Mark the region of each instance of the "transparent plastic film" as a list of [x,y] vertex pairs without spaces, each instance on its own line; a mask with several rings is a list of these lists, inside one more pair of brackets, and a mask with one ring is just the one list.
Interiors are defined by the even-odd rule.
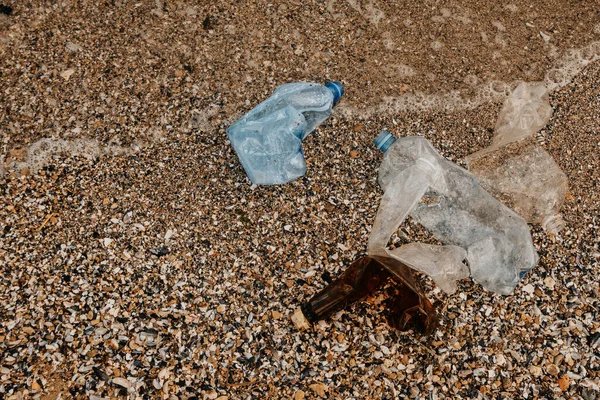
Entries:
[[558,234],[565,224],[559,212],[568,191],[568,181],[566,176],[550,154],[539,145],[533,136],[540,129],[545,126],[551,115],[552,111],[549,101],[547,88],[539,84],[520,83],[505,103],[499,115],[495,134],[492,145],[467,157],[469,168],[485,189],[512,209],[529,223],[540,224],[549,233]]
[[439,175],[434,164],[430,161],[423,158],[419,158],[415,165],[409,167],[395,176],[389,183],[385,191],[380,204],[369,240],[368,249],[370,255],[388,255],[386,248],[391,235],[397,230],[400,225],[406,218],[410,211],[421,198],[431,184]]
[[431,277],[438,286],[445,292],[450,294],[455,292],[457,288],[456,281],[470,277],[469,269],[463,262],[467,257],[467,252],[462,247],[449,245],[443,246],[418,243],[409,243],[393,250],[388,250],[388,255],[393,258],[401,261],[415,270],[423,273]]
[[415,243],[404,245],[394,250],[388,250],[387,245],[390,238],[430,187],[438,182],[442,177],[442,170],[430,150],[418,140],[414,146],[410,147],[409,156],[412,160],[403,160],[399,164],[407,168],[395,174],[388,174],[383,180],[386,186],[369,240],[368,249],[370,255],[388,257],[395,259],[409,266],[415,270],[429,275],[442,290],[452,294],[456,289],[456,281],[468,277],[469,273],[467,268],[462,262],[466,256],[466,251],[458,246],[438,246]]
[[[483,189],[472,174],[441,156],[424,137],[408,136],[396,140],[385,153],[379,172],[379,183],[385,191],[369,241],[369,254],[387,256],[401,261],[412,268],[430,276],[443,291],[450,292],[456,290],[456,281],[470,275],[487,289],[502,294],[510,294],[524,273],[532,268],[538,260],[528,227],[524,219],[502,204]],[[449,248],[442,246],[429,246],[417,243],[401,247],[392,251],[387,249],[388,240],[408,215],[425,228],[438,240]],[[462,262],[465,258],[468,262],[468,269]]]
[[552,114],[552,109],[549,102],[549,94],[547,88],[541,83],[531,83],[521,82],[507,99],[504,104],[501,110],[496,124],[494,137],[490,146],[468,156],[466,161],[470,162],[475,159],[500,148],[509,143],[517,141],[533,135],[546,125]]

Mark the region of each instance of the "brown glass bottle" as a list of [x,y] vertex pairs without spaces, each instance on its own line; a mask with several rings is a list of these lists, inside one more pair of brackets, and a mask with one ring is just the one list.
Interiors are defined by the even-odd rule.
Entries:
[[389,277],[396,283],[396,294],[388,301],[388,321],[392,327],[403,330],[413,327],[422,332],[429,333],[437,326],[437,317],[434,307],[424,295],[423,291],[414,277],[412,270],[397,260],[385,257],[373,257],[367,256],[354,261],[350,266],[340,277],[318,293],[300,307],[301,315],[297,311],[293,318],[294,322],[299,327],[304,327],[310,323],[325,319],[371,293],[386,282]]

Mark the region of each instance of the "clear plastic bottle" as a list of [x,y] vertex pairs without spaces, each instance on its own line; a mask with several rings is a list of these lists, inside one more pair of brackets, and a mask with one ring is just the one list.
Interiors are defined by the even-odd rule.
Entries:
[[396,283],[396,293],[388,301],[388,307],[387,311],[389,324],[396,329],[403,330],[414,327],[418,330],[427,334],[431,333],[438,323],[437,315],[432,304],[425,296],[421,288],[410,269],[397,260],[385,257],[373,257],[367,256],[354,261],[346,271],[336,280],[330,284],[297,309],[293,315],[292,320],[298,329],[306,329],[314,322],[325,319],[355,302],[365,297],[381,286],[390,278]]
[[[503,205],[483,189],[472,174],[441,156],[425,138],[416,136],[403,137],[397,140],[385,131],[375,139],[375,144],[385,153],[379,172],[379,183],[384,193],[369,240],[369,254],[396,257],[410,265],[410,260],[405,260],[401,254],[395,256],[393,252],[386,249],[390,237],[407,215],[430,231],[438,240],[447,245],[457,246],[465,250],[471,276],[487,289],[502,294],[511,294],[522,275],[535,266],[538,258],[526,222],[514,212]],[[445,267],[448,271],[442,271],[438,268],[434,273],[421,265],[415,265],[415,268],[431,275],[442,289],[454,288],[456,279],[466,275],[467,270],[454,260],[460,255],[458,251]]]
[[468,168],[478,179],[483,187],[524,218],[527,222],[539,224],[549,233],[556,234],[565,226],[560,211],[568,190],[568,182],[567,177],[549,153],[544,150],[532,136],[547,123],[552,111],[548,97],[548,92],[542,85],[521,83],[506,101],[500,113],[492,145],[467,157]]
[[337,82],[330,82],[324,85],[300,82],[287,84],[278,87],[271,97],[261,103],[228,128],[227,133],[240,161],[251,181],[258,185],[284,184],[304,175],[307,169],[302,148],[302,140],[330,115],[333,105],[340,99],[344,92],[342,85]]

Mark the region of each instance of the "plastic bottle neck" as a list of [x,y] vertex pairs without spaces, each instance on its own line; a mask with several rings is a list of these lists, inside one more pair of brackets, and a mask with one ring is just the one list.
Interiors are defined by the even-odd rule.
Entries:
[[344,94],[344,89],[340,82],[334,81],[330,82],[327,82],[324,86],[330,90],[332,92],[333,96],[333,102],[334,104],[338,102]]
[[382,131],[373,141],[377,148],[379,149],[384,153],[394,144],[397,139],[393,137],[390,133],[386,131]]

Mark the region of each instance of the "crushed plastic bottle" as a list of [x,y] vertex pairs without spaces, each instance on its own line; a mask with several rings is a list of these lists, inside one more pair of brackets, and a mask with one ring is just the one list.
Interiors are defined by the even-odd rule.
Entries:
[[373,257],[367,256],[354,261],[346,271],[336,280],[330,284],[295,311],[291,318],[297,329],[306,329],[314,322],[325,319],[355,302],[365,297],[381,286],[390,278],[396,283],[396,292],[388,301],[388,323],[393,327],[400,330],[406,330],[412,327],[428,335],[437,327],[438,321],[434,306],[425,296],[422,289],[409,268],[397,260],[385,257]]
[[495,150],[509,143],[517,141],[533,135],[539,130],[546,125],[552,114],[552,109],[549,103],[549,94],[547,89],[541,84],[534,84],[521,82],[506,100],[499,114],[498,120],[496,124],[494,137],[490,146],[478,152],[471,154],[468,158],[473,159]]
[[549,233],[556,234],[565,226],[560,211],[568,190],[568,182],[567,177],[549,153],[537,144],[533,136],[549,119],[552,111],[546,89],[540,85],[521,83],[507,100],[501,111],[492,145],[467,157],[469,169],[477,178],[485,189],[511,208],[530,223],[540,224]]
[[[384,193],[369,240],[368,250],[370,255],[393,257],[414,268],[430,275],[442,290],[452,292],[456,287],[456,280],[468,276],[468,269],[458,260],[465,255],[470,269],[470,275],[487,289],[502,294],[511,294],[521,277],[536,264],[538,259],[526,222],[514,212],[503,205],[483,189],[472,174],[441,156],[425,138],[416,136],[404,137],[396,140],[390,133],[382,132],[373,142],[385,153],[379,172],[379,183]],[[387,242],[408,214],[444,244],[461,247],[463,252],[455,248],[440,250],[452,255],[442,269],[434,263],[424,263],[417,259],[412,259],[400,250],[391,251],[387,249]],[[434,250],[421,247],[422,256],[434,261],[436,255]]]
[[259,185],[267,185],[284,184],[304,175],[307,169],[302,148],[302,140],[329,117],[333,106],[342,96],[344,92],[342,85],[336,81],[323,84],[299,82],[286,84],[278,87],[271,97],[261,103],[228,128],[227,133],[241,163],[252,183]]

